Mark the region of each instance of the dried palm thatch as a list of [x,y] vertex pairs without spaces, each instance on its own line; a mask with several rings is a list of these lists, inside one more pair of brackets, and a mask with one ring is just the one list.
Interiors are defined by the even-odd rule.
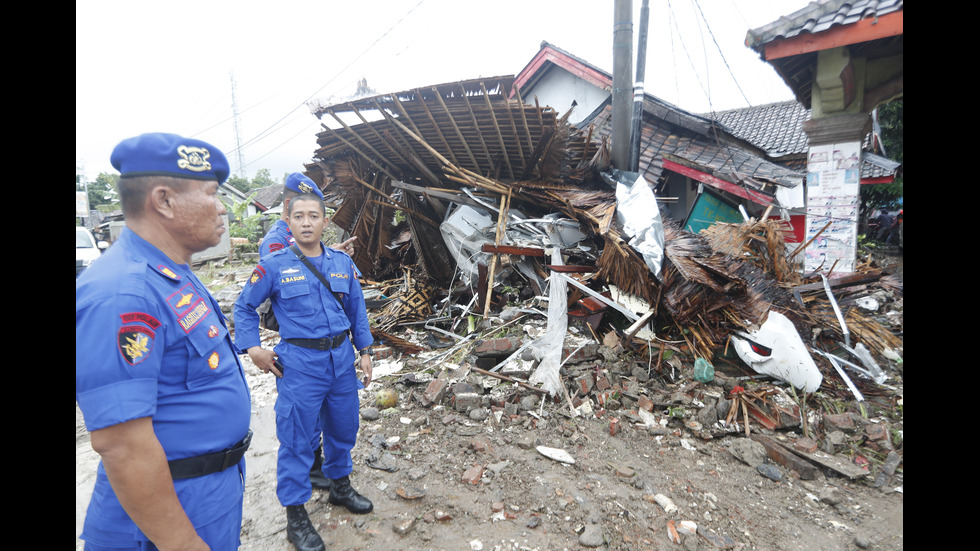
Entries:
[[749,262],[761,269],[770,277],[781,283],[796,285],[800,279],[799,271],[789,262],[784,237],[787,231],[792,231],[788,224],[780,220],[753,220],[744,223],[736,224],[718,222],[700,232],[707,238],[714,251],[731,256],[745,262]]
[[761,325],[773,306],[792,309],[791,296],[761,269],[728,254],[716,251],[704,236],[681,230],[678,224],[667,219],[664,223],[665,232],[666,258],[660,277],[663,290],[660,304],[675,324],[693,337],[692,347],[709,358],[712,349],[723,344],[732,330]]
[[[874,356],[880,357],[885,356],[885,350],[891,350],[901,353],[903,346],[903,340],[883,326],[874,319],[863,314],[859,308],[851,308],[843,312],[844,320],[850,335],[858,342],[862,342]],[[829,332],[839,343],[844,341],[843,331],[833,307],[827,299],[811,302],[805,313],[814,326],[818,326]]]
[[414,355],[426,350],[426,349],[411,342],[376,328],[372,328],[371,332],[377,345],[388,346],[404,354]]
[[598,271],[596,275],[599,279],[612,283],[625,293],[641,298],[651,304],[655,304],[657,288],[651,272],[643,260],[635,250],[622,240],[617,231],[611,230],[604,235],[604,246],[601,254],[597,262]]

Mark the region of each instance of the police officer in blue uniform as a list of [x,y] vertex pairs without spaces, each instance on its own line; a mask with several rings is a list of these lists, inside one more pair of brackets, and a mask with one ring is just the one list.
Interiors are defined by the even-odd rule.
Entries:
[[[287,537],[300,551],[325,548],[304,507],[312,494],[309,472],[315,458],[309,442],[318,429],[317,418],[323,422],[323,472],[331,480],[330,503],[344,506],[353,513],[367,513],[373,509],[372,502],[351,488],[349,475],[352,471],[351,451],[356,441],[359,421],[358,389],[364,388],[355,371],[355,358],[365,376],[363,385],[370,384],[372,369],[370,346],[373,342],[363,296],[351,258],[345,253],[323,246],[320,240],[327,221],[323,200],[315,194],[303,194],[292,199],[287,209],[287,216],[296,247],[276,251],[261,259],[235,304],[236,343],[241,350],[246,350],[256,366],[277,376],[277,436],[280,443],[277,468],[277,497],[287,511]],[[262,349],[256,308],[269,298],[279,323],[281,340],[274,350]],[[303,261],[304,257],[326,279],[326,286]]]
[[[296,242],[289,228],[287,216],[288,206],[293,197],[305,193],[312,193],[323,199],[322,192],[313,180],[301,173],[295,172],[288,175],[285,181],[282,203],[283,211],[280,217],[272,226],[260,242],[260,259],[271,253],[290,246]],[[310,478],[313,487],[324,490],[329,490],[331,486],[330,481],[322,472],[322,428],[313,435],[311,446],[314,450],[314,462],[310,471]],[[353,247],[352,243],[357,237],[352,237],[344,242],[332,245],[331,248],[343,251],[349,255],[353,255]],[[259,313],[267,311],[271,304],[267,301],[258,308]]]
[[215,193],[230,172],[226,158],[214,145],[172,134],[152,133],[124,140],[112,151],[111,164],[120,172],[119,193],[127,224],[117,241],[76,280],[76,400],[91,436],[91,445],[101,458],[81,537],[89,549],[236,549],[240,542],[245,471],[244,454],[250,440],[250,396],[242,366],[219,306],[188,265],[193,254],[218,244],[225,229],[222,218],[225,210]]

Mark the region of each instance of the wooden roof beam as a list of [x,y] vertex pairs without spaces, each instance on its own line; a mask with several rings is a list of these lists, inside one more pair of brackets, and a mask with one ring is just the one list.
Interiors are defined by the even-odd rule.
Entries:
[[479,165],[467,141],[464,137],[450,110],[443,100],[442,96],[436,88],[432,88],[436,93],[436,97],[442,108],[445,112],[457,135],[471,160],[473,166],[478,167]]
[[509,156],[507,152],[507,146],[504,141],[496,116],[494,112],[494,108],[490,100],[489,94],[483,82],[480,83],[480,84],[491,121],[497,136],[498,142],[500,146],[504,161],[507,167],[509,175],[511,179],[515,178],[515,174],[510,162]]
[[[365,139],[361,137],[359,133],[350,128],[333,110],[328,109],[327,113],[331,115],[337,122],[341,124],[346,131],[352,135],[376,156],[390,166],[397,166],[390,162],[382,153],[378,151],[369,143]],[[340,135],[334,131],[334,135],[340,138]],[[341,137],[345,144],[349,142]]]
[[[493,172],[492,157],[483,138],[482,133],[477,118],[469,101],[465,88],[460,83],[460,87],[463,93],[462,98],[469,112],[471,120],[479,142],[483,150],[484,154],[489,166],[487,170]],[[482,169],[478,163],[475,167],[478,170]]]
[[401,180],[402,178],[393,175],[383,166],[376,161],[370,156],[365,154],[361,151],[352,143],[347,140],[334,130],[321,123],[321,126],[332,134],[356,153],[394,180]]
[[[352,105],[351,107],[353,112],[358,116],[362,122],[374,135],[381,143],[387,143],[384,137],[379,133],[374,124],[370,123],[357,107]],[[391,149],[391,152],[399,158],[404,163],[409,162],[395,149]]]
[[436,121],[425,100],[422,91],[418,90],[421,106],[430,122],[433,126],[435,132],[438,136],[446,150],[451,161],[455,164],[459,164],[454,154],[453,149],[449,144],[439,125]]

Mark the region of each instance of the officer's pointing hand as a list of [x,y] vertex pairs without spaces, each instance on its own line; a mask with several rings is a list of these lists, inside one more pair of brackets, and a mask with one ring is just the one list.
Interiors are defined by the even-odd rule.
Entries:
[[353,241],[357,239],[356,235],[351,237],[343,242],[332,245],[331,248],[342,251],[349,255],[349,256],[353,256],[354,252]]

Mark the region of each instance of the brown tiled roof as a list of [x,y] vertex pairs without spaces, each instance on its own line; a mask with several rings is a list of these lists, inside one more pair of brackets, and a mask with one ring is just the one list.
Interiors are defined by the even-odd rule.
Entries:
[[781,157],[806,153],[808,146],[807,137],[803,130],[803,123],[811,118],[811,113],[798,102],[795,100],[759,106],[742,108],[713,113],[711,117],[722,124],[734,136],[762,149],[771,158],[777,160]]
[[[808,138],[803,129],[803,123],[811,119],[811,111],[805,108],[796,100],[784,102],[736,109],[715,113],[710,116],[723,125],[730,134],[763,150],[772,160],[782,163],[784,158],[787,164],[794,166],[794,161],[791,157],[804,155],[809,147]],[[900,164],[866,150],[862,155],[863,159],[861,179],[874,179],[894,176],[899,168]],[[867,148],[871,142],[870,138],[864,141]]]
[[283,193],[284,186],[281,184],[275,184],[250,191],[248,195],[254,194],[253,201],[263,207],[267,210],[277,205],[281,200]]
[[[804,173],[777,164],[734,144],[723,129],[711,126],[710,121],[706,121],[705,132],[698,132],[650,115],[645,107],[642,131],[639,170],[650,182],[657,182],[663,174],[664,159],[675,161],[735,184],[744,184],[758,190],[762,189],[762,181],[793,188],[803,182]],[[611,106],[608,101],[578,125],[581,129],[593,125],[596,135],[606,136],[610,133],[612,113]]]

